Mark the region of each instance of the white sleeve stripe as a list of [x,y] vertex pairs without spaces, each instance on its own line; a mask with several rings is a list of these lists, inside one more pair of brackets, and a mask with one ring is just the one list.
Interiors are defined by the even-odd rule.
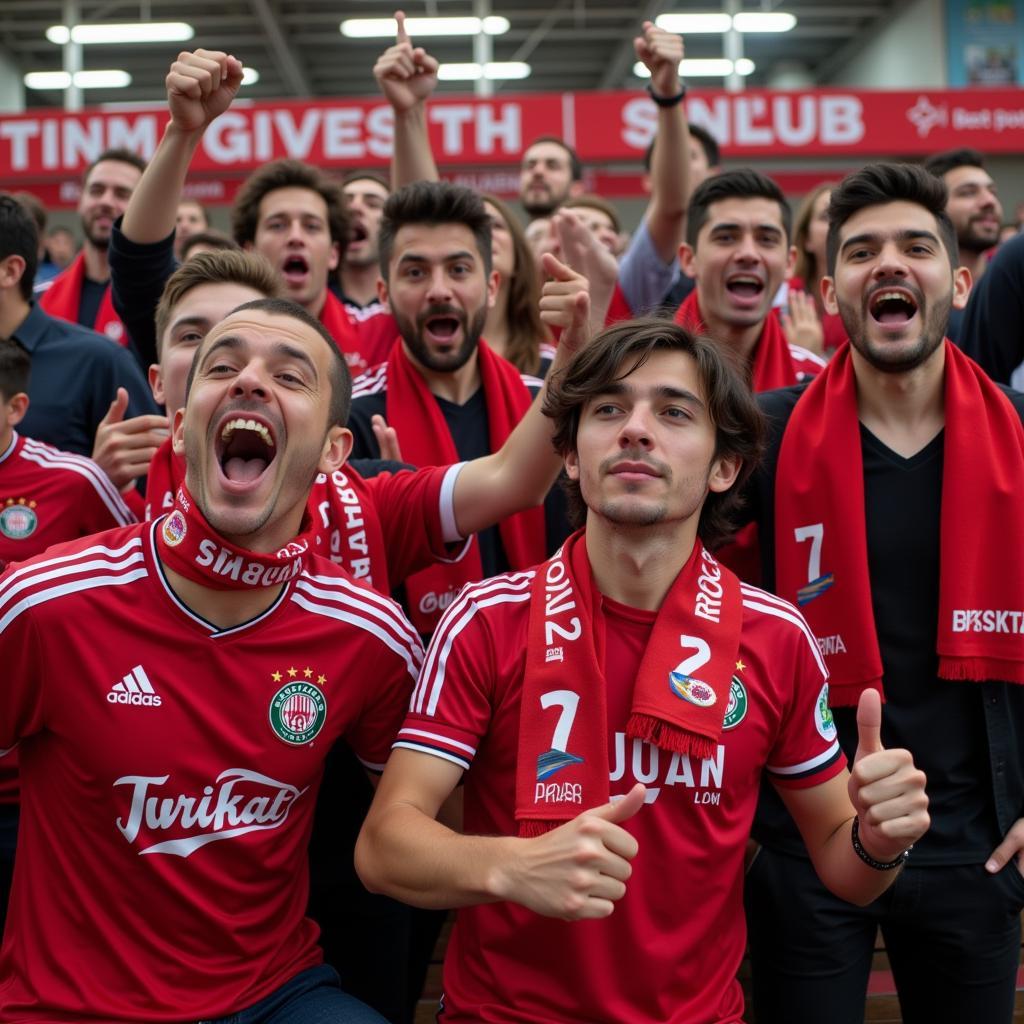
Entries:
[[146,577],[149,571],[143,567],[125,575],[117,576],[95,576],[58,587],[32,593],[16,604],[0,620],[0,635],[11,622],[25,610],[71,593],[88,590],[100,587],[125,585]]
[[413,680],[417,680],[420,656],[417,651],[401,643],[390,633],[382,629],[366,618],[338,609],[334,609],[309,601],[297,593],[292,593],[291,601],[310,612],[351,624],[370,633],[382,642],[405,662],[407,669]]
[[[437,660],[437,667],[432,684],[425,714],[429,716],[434,715],[443,687],[447,661],[455,640],[476,613],[482,608],[505,603],[520,603],[530,600],[532,593],[528,590],[522,593],[500,593],[472,602],[458,622],[454,623],[445,638],[442,651]],[[415,710],[422,712],[422,691],[419,695],[419,705]]]
[[422,693],[426,687],[426,679],[433,671],[434,662],[441,644],[441,640],[452,622],[460,615],[468,603],[472,602],[477,595],[490,593],[503,589],[507,592],[521,590],[524,586],[528,587],[533,575],[531,572],[498,577],[464,588],[442,616],[434,633],[427,651],[421,677],[414,694],[414,700],[422,704]]
[[800,616],[780,607],[754,601],[744,600],[743,605],[748,608],[778,617],[795,625],[799,628],[806,638],[815,660],[825,681],[830,677],[814,637],[804,619]]
[[542,379],[533,375],[525,374],[520,374],[521,382],[528,388],[542,388],[544,383]]
[[433,740],[439,743],[452,746],[457,748],[463,750],[471,756],[475,756],[477,749],[471,746],[442,735],[423,730],[406,727],[403,727],[399,732],[399,737],[408,736],[418,736]]
[[403,748],[430,755],[450,762],[457,765],[465,770],[469,770],[471,764],[455,755],[433,747],[423,746],[414,743],[399,741],[392,744],[392,749]]
[[[0,612],[20,593],[44,583],[74,575],[85,570],[92,572],[102,569],[118,571],[146,562],[143,553],[139,551],[119,561],[114,561],[98,558],[85,563],[77,563],[56,568],[44,573],[39,573],[27,576],[14,583],[14,577],[8,580],[4,592],[0,598]],[[90,577],[85,579],[77,582],[87,582]]]
[[[402,636],[413,646],[422,647],[419,636],[396,603],[374,591],[359,587],[344,578],[303,575],[296,583],[296,587],[305,591],[313,596],[347,605],[367,612],[390,626],[397,635]],[[327,588],[313,586],[310,580],[320,584],[335,584],[347,593],[343,593]]]
[[136,520],[104,472],[90,460],[75,456],[57,458],[52,454],[53,450],[48,451],[30,446],[27,439],[20,456],[45,468],[64,469],[81,476],[89,482],[118,525],[132,525]]
[[387,379],[386,365],[375,371],[371,370],[357,378],[352,387],[352,398],[362,397],[373,394],[379,393],[386,390]]
[[0,585],[0,598],[8,587],[16,580],[24,576],[44,570],[52,566],[63,564],[90,557],[97,554],[107,555],[111,557],[118,557],[123,555],[131,549],[136,547],[141,549],[142,545],[141,537],[136,536],[119,548],[110,548],[104,545],[96,545],[65,555],[24,566],[7,577]]
[[789,348],[791,355],[802,361],[812,362],[824,368],[828,364],[822,357],[810,350],[794,344],[789,344]]
[[440,492],[440,518],[442,529],[442,538],[446,544],[456,543],[464,539],[457,527],[454,504],[454,491],[457,480],[466,463],[465,462],[450,465],[444,476]]
[[824,765],[833,760],[841,751],[838,741],[836,739],[826,751],[812,758],[798,764],[789,766],[778,766],[766,765],[766,770],[770,773],[782,776],[791,776],[803,774],[816,768]]

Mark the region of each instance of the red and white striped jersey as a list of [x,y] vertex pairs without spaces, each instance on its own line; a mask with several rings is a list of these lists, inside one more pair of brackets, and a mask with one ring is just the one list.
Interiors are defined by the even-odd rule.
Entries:
[[0,961],[0,1021],[181,1021],[224,1016],[254,1003],[321,958],[316,925],[305,916],[308,887],[306,850],[325,756],[341,737],[370,769],[383,767],[423,658],[419,639],[397,605],[318,556],[257,619],[221,630],[187,608],[171,591],[154,553],[155,521],[55,547],[0,576],[0,642],[6,685],[0,690],[0,748],[19,747],[22,770],[22,812],[12,896]]
[[[625,826],[640,843],[625,896],[608,919],[568,923],[540,916],[510,901],[460,909],[445,961],[442,1021],[561,1022],[739,1022],[744,1002],[735,977],[745,945],[742,893],[743,857],[763,772],[781,786],[813,786],[832,778],[845,767],[827,704],[826,670],[813,637],[798,611],[779,598],[743,584],[742,636],[720,743],[712,757],[699,761],[626,736],[632,688],[656,615],[605,601],[605,675],[611,796],[627,793],[637,781],[648,786],[648,804]],[[514,809],[522,687],[528,631],[531,570],[468,585],[448,610],[435,633],[396,746],[429,753],[469,769],[464,784],[464,829],[480,835],[515,835]],[[563,691],[545,705],[551,718],[552,746],[572,752],[573,709],[593,696],[599,680],[565,678]],[[538,790],[559,785],[557,774],[536,779]]]

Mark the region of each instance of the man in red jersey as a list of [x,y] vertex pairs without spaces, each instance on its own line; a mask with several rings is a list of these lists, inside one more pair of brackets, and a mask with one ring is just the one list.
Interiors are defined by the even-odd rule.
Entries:
[[[134,522],[133,517],[105,475],[92,461],[19,435],[16,429],[30,404],[27,390],[31,362],[28,354],[16,341],[0,339],[0,572],[7,563],[25,560],[55,543]],[[16,755],[12,752],[0,760],[0,929],[5,918],[13,866],[18,814],[18,793]]]
[[146,165],[140,157],[125,148],[103,151],[90,165],[85,172],[78,208],[84,238],[83,247],[67,269],[40,288],[40,305],[50,315],[89,327],[123,345],[129,344],[124,325],[115,312],[110,297],[110,272],[107,255],[113,223],[123,212]]
[[382,1019],[342,992],[316,945],[316,926],[304,916],[308,879],[305,855],[315,798],[327,752],[341,736],[369,769],[381,768],[423,655],[418,639],[396,605],[320,557],[305,509],[316,473],[335,473],[348,455],[348,372],[331,338],[305,310],[283,299],[263,299],[242,305],[206,336],[195,357],[185,413],[174,422],[174,447],[186,460],[186,479],[167,517],[53,548],[0,577],[0,651],[6,674],[0,702],[0,748],[20,747],[23,809],[10,911],[0,959],[0,1021],[153,1021],[230,1019],[249,1022]]
[[[742,860],[762,771],[775,783],[797,822],[823,880],[843,897],[864,903],[888,887],[906,850],[928,827],[924,779],[906,751],[881,749],[878,695],[866,695],[860,706],[860,747],[852,775],[847,774],[827,706],[827,676],[813,637],[793,606],[739,581],[703,547],[724,529],[735,484],[751,470],[760,443],[761,419],[742,380],[714,346],[665,321],[634,321],[608,329],[577,357],[550,390],[547,405],[583,526],[552,559],[537,568],[466,587],[435,632],[403,727],[357,846],[356,866],[367,885],[421,906],[462,906],[446,959],[442,1021],[739,1022],[743,1006],[735,974],[743,953]],[[433,819],[466,771],[464,834],[455,834]]]

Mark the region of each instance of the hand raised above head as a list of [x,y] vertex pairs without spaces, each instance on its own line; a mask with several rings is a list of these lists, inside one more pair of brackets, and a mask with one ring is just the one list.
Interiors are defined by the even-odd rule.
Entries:
[[230,106],[241,84],[243,70],[241,61],[221,51],[212,51],[199,48],[193,52],[182,51],[171,66],[165,81],[172,126],[181,131],[201,131]]

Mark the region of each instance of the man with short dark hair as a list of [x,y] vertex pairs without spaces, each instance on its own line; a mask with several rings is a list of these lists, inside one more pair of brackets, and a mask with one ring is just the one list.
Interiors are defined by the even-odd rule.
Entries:
[[122,345],[128,345],[130,339],[112,304],[109,285],[110,275],[107,253],[114,221],[123,213],[146,165],[140,157],[127,149],[110,149],[101,153],[85,172],[78,207],[84,239],[83,247],[67,269],[44,286],[40,300],[41,307],[51,315],[94,329]]
[[377,285],[379,274],[378,239],[383,208],[392,190],[378,174],[358,170],[345,176],[341,184],[349,216],[350,234],[338,272],[342,300],[350,314],[359,319],[365,319],[387,311],[379,300]]
[[855,704],[866,688],[885,693],[884,741],[908,748],[929,779],[931,823],[889,893],[860,911],[832,898],[815,880],[804,850],[784,811],[766,790],[753,833],[763,846],[746,879],[757,1020],[819,1024],[827,1000],[829,1022],[860,1024],[879,925],[907,1024],[1011,1020],[1021,943],[1024,782],[1024,623],[1024,546],[1016,536],[1024,494],[1024,396],[993,384],[977,365],[944,340],[949,309],[964,306],[971,280],[960,263],[944,183],[918,166],[877,163],[849,176],[830,195],[825,308],[841,316],[850,341],[811,384],[758,396],[772,429],[765,469],[754,476],[747,507],[760,526],[764,579],[772,591],[799,604],[818,640],[830,674],[831,711],[847,758],[856,748]]
[[782,192],[774,181],[750,169],[737,169],[707,178],[693,193],[686,216],[686,240],[679,251],[683,271],[695,280],[696,287],[678,308],[674,319],[695,331],[705,331],[720,344],[728,346],[747,368],[755,391],[790,385],[820,372],[825,362],[810,351],[788,344],[772,303],[777,291],[790,274],[796,253],[790,242],[791,212]]
[[563,140],[555,136],[539,136],[529,144],[524,151],[520,167],[520,200],[530,220],[540,217],[549,217],[566,199],[582,194],[584,190],[582,165],[574,149]]
[[91,454],[95,433],[120,388],[124,388],[130,415],[141,415],[154,409],[143,377],[131,353],[91,330],[49,315],[32,299],[32,281],[38,257],[37,232],[29,213],[11,197],[0,193],[0,265],[8,271],[0,285],[0,337],[14,338],[31,354],[33,369],[29,390],[31,402],[21,426],[21,433],[60,449],[82,455]]
[[[348,370],[325,327],[294,302],[261,298],[240,306],[204,338],[190,372],[186,409],[175,421],[174,448],[186,460],[186,475],[168,516],[55,548],[0,577],[0,645],[7,681],[0,694],[0,750],[21,742],[23,802],[16,877],[0,960],[6,1020],[138,1022],[232,1018],[258,1022],[333,1020],[381,1024],[382,1018],[341,991],[335,971],[322,964],[315,924],[305,916],[308,834],[325,758],[335,742],[343,738],[371,772],[381,770],[422,657],[420,642],[398,607],[319,555],[306,511],[316,474],[340,472],[350,447]],[[77,837],[74,871],[58,856],[63,829]],[[108,955],[128,943],[132,956]]]
[[[403,726],[356,848],[356,866],[368,887],[423,907],[460,907],[445,963],[443,1018],[450,1021],[737,1022],[744,1004],[736,974],[745,947],[742,913],[743,854],[762,772],[772,779],[796,818],[822,878],[843,897],[865,903],[893,880],[870,864],[897,858],[928,826],[924,780],[906,751],[884,750],[877,737],[882,713],[875,693],[862,698],[859,761],[848,776],[827,713],[827,674],[807,626],[792,605],[742,584],[705,549],[727,520],[731,488],[751,471],[760,446],[761,419],[743,378],[715,346],[662,319],[618,324],[595,339],[551,386],[546,406],[584,524],[551,559],[535,568],[469,585],[447,611],[432,641]],[[465,817],[460,834],[435,821],[444,800],[464,781]]]

